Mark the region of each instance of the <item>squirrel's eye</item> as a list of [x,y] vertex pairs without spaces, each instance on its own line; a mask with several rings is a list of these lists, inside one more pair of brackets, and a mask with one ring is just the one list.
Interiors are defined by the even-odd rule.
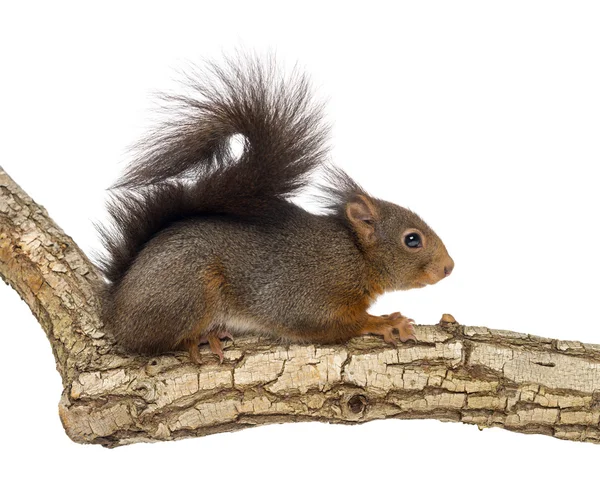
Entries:
[[405,236],[404,241],[406,246],[410,248],[418,248],[422,247],[422,242],[421,237],[419,234],[415,233],[410,233]]

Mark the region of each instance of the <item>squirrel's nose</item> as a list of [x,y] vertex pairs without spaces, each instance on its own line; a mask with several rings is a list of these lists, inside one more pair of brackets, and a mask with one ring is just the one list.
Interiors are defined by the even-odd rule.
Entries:
[[450,258],[449,257],[449,262],[448,264],[444,266],[444,271],[445,277],[449,276],[454,268],[454,261]]

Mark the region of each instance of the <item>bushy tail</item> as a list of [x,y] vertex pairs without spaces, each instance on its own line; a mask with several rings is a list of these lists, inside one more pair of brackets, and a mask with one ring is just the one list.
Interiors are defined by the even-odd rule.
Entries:
[[[306,77],[295,70],[287,76],[278,70],[272,58],[265,61],[245,56],[227,59],[221,66],[210,62],[206,68],[187,77],[187,85],[193,90],[190,96],[166,95],[171,116],[138,145],[139,154],[113,189],[109,206],[114,228],[99,228],[107,254],[99,263],[107,278],[114,284],[121,279],[142,247],[154,234],[176,221],[198,215],[225,214],[244,216],[259,214],[276,200],[282,200],[292,195],[305,185],[310,173],[323,162],[327,152],[325,142],[328,131],[322,120],[322,107],[311,99],[309,82]],[[234,137],[241,141],[242,151],[237,157],[230,146]]]

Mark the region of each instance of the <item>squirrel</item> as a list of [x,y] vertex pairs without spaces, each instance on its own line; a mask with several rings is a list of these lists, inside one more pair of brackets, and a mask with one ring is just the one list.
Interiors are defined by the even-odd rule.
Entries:
[[[398,313],[376,317],[367,312],[374,300],[385,291],[406,290],[436,283],[450,274],[455,264],[438,236],[421,218],[408,209],[371,196],[341,169],[329,164],[327,142],[329,127],[324,124],[323,104],[314,100],[308,77],[296,69],[283,75],[272,58],[266,61],[254,56],[239,56],[220,63],[208,62],[204,71],[187,77],[192,95],[165,95],[175,113],[140,142],[138,153],[111,191],[108,207],[113,227],[98,227],[106,253],[98,261],[107,282],[103,285],[102,318],[119,346],[133,353],[153,354],[176,350],[187,350],[192,361],[200,363],[199,344],[206,343],[223,362],[222,339],[252,332],[291,342],[337,343],[365,334],[381,335],[387,343],[416,339],[412,320]],[[291,201],[319,170],[327,180],[319,186],[320,213],[311,213]],[[236,154],[233,147],[236,139],[241,143],[241,153]]]

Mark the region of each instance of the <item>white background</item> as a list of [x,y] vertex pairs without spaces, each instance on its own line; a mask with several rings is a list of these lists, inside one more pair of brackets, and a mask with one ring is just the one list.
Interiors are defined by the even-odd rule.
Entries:
[[[126,149],[148,125],[153,91],[171,87],[177,70],[202,57],[215,58],[237,46],[262,51],[275,49],[287,63],[299,62],[311,75],[321,95],[329,98],[328,117],[334,125],[332,158],[374,195],[407,206],[420,214],[442,237],[457,265],[452,277],[426,289],[385,295],[374,309],[379,313],[400,310],[421,323],[434,323],[447,311],[463,323],[600,343],[598,296],[600,289],[600,197],[597,167],[600,151],[600,11],[596,2],[328,2],[298,2],[229,2],[99,3],[5,2],[1,10],[0,164],[88,253],[99,246],[91,221],[103,219],[105,191],[127,160]],[[63,432],[56,409],[62,387],[47,340],[33,316],[14,291],[0,284],[0,312],[3,335],[2,362],[2,470],[87,477],[153,476],[246,477],[397,476],[420,475],[446,477],[546,475],[596,471],[599,446],[564,441],[434,421],[381,421],[355,427],[314,424],[272,426],[173,443],[129,446],[115,450],[72,444]]]

